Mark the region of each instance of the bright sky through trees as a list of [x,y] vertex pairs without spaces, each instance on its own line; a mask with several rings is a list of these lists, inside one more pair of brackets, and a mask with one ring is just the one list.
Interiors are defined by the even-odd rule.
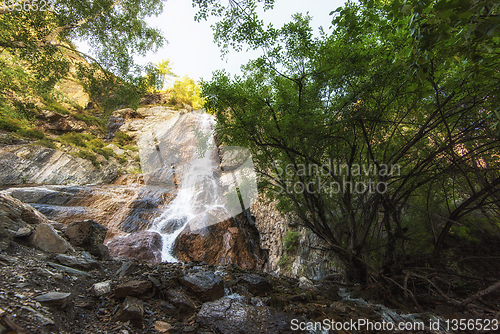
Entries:
[[[186,75],[195,79],[202,77],[206,80],[210,80],[213,71],[219,69],[225,69],[230,73],[236,74],[240,72],[239,67],[250,59],[256,58],[259,54],[258,52],[241,53],[231,52],[228,56],[227,62],[220,59],[220,52],[217,46],[213,41],[212,31],[210,25],[214,22],[195,22],[193,18],[196,12],[190,0],[168,0],[165,5],[163,14],[156,18],[150,19],[149,25],[160,27],[169,43],[155,54],[150,54],[143,59],[137,59],[138,63],[152,62],[157,63],[163,59],[170,59],[175,74],[182,76]],[[277,28],[290,21],[292,14],[299,12],[304,13],[308,11],[313,18],[312,24],[317,34],[319,26],[323,26],[326,31],[331,23],[330,12],[343,4],[344,0],[327,1],[323,0],[312,0],[308,1],[298,0],[276,0],[274,9],[261,15],[265,23],[271,23]]]

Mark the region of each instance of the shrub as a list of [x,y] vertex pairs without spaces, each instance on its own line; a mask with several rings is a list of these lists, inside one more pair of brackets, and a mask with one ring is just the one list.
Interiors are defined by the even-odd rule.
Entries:
[[59,137],[59,141],[74,146],[82,147],[87,148],[88,146],[87,142],[93,139],[95,137],[91,135],[82,134],[78,133],[66,133],[60,136]]
[[44,139],[39,140],[32,144],[35,145],[42,146],[54,149],[56,149],[56,145],[49,139],[48,138],[44,138]]
[[122,147],[133,143],[133,139],[130,136],[123,132],[120,131],[116,133],[115,134],[113,141],[117,146]]
[[27,138],[36,139],[44,139],[45,137],[44,133],[42,131],[35,129],[19,129],[15,131],[17,132],[16,133],[23,137]]
[[97,157],[91,152],[87,150],[80,150],[77,154],[78,157],[85,159],[90,160],[95,167],[99,169],[101,167],[99,162],[97,161]]
[[287,231],[287,232],[284,238],[283,237],[283,242],[284,246],[287,251],[291,252],[295,250],[299,243],[299,239],[300,235],[298,232],[294,231]]
[[182,77],[174,82],[173,88],[170,89],[171,94],[170,97],[170,103],[175,105],[177,104],[184,103],[193,107],[193,109],[200,109],[204,106],[204,101],[201,95],[201,91],[200,87],[193,79],[186,77]]

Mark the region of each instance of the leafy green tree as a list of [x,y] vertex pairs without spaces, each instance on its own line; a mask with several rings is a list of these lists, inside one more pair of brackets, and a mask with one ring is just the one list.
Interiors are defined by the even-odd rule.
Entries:
[[[69,55],[74,54],[85,58],[95,65],[80,70],[81,80],[87,83],[104,80],[104,87],[112,85],[115,90],[128,91],[128,93],[113,95],[125,97],[137,95],[141,89],[142,82],[149,79],[140,79],[148,69],[135,67],[133,60],[134,55],[143,55],[150,50],[154,51],[163,44],[164,39],[159,30],[147,26],[146,19],[151,16],[160,14],[164,6],[161,0],[123,0],[113,1],[109,0],[87,1],[57,0],[42,7],[42,2],[32,1],[21,1],[8,7],[3,7],[0,13],[0,49],[3,61],[9,64],[17,64],[24,69],[23,73],[10,71],[8,80],[1,84],[2,94],[8,95],[8,91],[17,90],[9,83],[21,80],[21,77],[31,77],[29,88],[36,95],[48,94],[59,80],[67,75],[70,68]],[[72,41],[86,40],[96,55],[96,59],[77,50]],[[24,103],[22,99],[13,99],[11,103]],[[93,78],[83,75],[94,74]],[[88,90],[95,90],[96,85]]]
[[[499,141],[488,125],[487,116],[498,102],[495,93],[495,76],[478,83],[470,79],[477,71],[477,62],[451,61],[446,51],[433,50],[433,57],[425,59],[430,64],[417,75],[413,66],[415,59],[412,54],[405,55],[411,30],[408,17],[396,15],[379,7],[348,4],[338,9],[333,32],[314,39],[307,16],[298,15],[281,29],[259,26],[254,29],[258,34],[237,33],[231,42],[264,49],[264,55],[248,64],[243,76],[231,78],[226,72],[216,72],[212,81],[203,84],[203,94],[207,99],[207,108],[217,115],[217,129],[221,143],[249,147],[261,178],[261,187],[271,197],[277,199],[282,210],[296,212],[304,225],[325,241],[344,263],[350,280],[365,281],[369,266],[387,272],[400,269],[405,263],[438,256],[452,227],[458,222],[468,224],[466,217],[475,211],[497,212],[500,187]],[[411,216],[428,217],[433,219],[407,219]]]
[[174,82],[173,86],[170,90],[170,98],[173,104],[184,103],[191,106],[195,109],[200,109],[203,107],[204,101],[201,95],[201,90],[199,85],[191,78],[184,76]]

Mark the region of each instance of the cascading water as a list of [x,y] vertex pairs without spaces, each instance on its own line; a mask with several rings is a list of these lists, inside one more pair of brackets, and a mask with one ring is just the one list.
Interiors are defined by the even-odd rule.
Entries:
[[162,261],[173,262],[178,262],[172,255],[172,252],[176,238],[189,223],[192,219],[196,217],[201,213],[216,209],[225,211],[221,189],[216,178],[214,176],[214,172],[218,166],[217,161],[211,153],[214,148],[213,139],[213,132],[214,120],[209,114],[200,114],[199,133],[203,135],[199,139],[198,147],[202,152],[195,153],[188,166],[182,166],[186,171],[181,181],[177,196],[170,204],[166,210],[158,217],[154,221],[150,231],[158,232],[162,237]]

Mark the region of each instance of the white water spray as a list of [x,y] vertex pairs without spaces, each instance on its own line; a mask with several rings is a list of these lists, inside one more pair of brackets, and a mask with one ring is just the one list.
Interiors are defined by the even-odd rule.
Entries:
[[215,147],[213,143],[213,127],[215,122],[211,116],[207,114],[200,114],[200,133],[208,137],[203,136],[202,140],[206,140],[206,143],[199,143],[204,150],[203,154],[199,154],[195,153],[180,183],[180,187],[176,197],[169,205],[167,209],[160,216],[154,220],[151,230],[161,234],[163,243],[162,250],[162,261],[173,262],[178,262],[172,255],[173,246],[177,237],[193,218],[199,214],[214,209],[224,209],[221,190],[215,177],[214,172],[218,166],[212,155],[212,149]]

